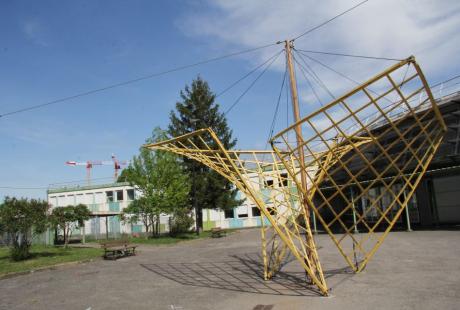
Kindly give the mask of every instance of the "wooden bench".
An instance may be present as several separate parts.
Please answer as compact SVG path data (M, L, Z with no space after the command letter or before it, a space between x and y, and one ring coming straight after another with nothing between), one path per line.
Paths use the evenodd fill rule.
M101 242L100 244L102 249L103 247L104 251L104 259L108 259L115 260L121 257L131 256L136 255L135 250L137 246L138 245L133 245L129 244L129 241L125 240L116 240L114 241Z
M226 231L220 227L215 227L211 229L211 237L214 238L218 238L226 236Z

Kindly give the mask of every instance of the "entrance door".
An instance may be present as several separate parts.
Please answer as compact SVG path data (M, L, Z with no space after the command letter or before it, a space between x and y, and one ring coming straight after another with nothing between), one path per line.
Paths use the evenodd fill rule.
M456 223L460 223L460 175L455 175L457 176L452 176L440 178L435 178L433 182L438 216L440 224Z

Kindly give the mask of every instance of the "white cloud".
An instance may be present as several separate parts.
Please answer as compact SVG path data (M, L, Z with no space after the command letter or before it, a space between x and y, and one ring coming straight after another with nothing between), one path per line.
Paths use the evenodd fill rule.
M460 17L460 2L453 0L436 1L432 0L372 0L323 27L299 39L295 43L298 49L338 52L387 57L403 58L414 54L429 78L436 80L448 76L451 71L460 69L460 61L456 56L460 51ZM299 1L289 0L285 1L269 0L252 1L242 0L216 0L208 2L208 8L188 12L178 23L183 32L192 37L209 37L213 39L211 48L225 49L250 48L293 37L358 3L358 1ZM389 62L356 60L347 58L316 55L311 55L316 58L360 81L372 76L390 64ZM333 73L312 62L312 66L336 95L352 87L350 83ZM273 54L274 50L260 52L257 56L252 58L255 64ZM302 91L304 98L311 100L311 96ZM274 67L278 70L284 70L283 64Z

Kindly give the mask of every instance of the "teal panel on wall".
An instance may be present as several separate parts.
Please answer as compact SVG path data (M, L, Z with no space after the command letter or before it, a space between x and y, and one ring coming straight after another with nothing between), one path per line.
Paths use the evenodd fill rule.
M132 228L132 232L135 233L141 233L142 231L143 226L141 225L133 225Z
M99 210L99 205L97 204L89 204L88 206L91 212L98 212Z
M262 225L261 221L261 217L259 216L253 218L256 219L256 224L257 226L261 226ZM264 225L267 226L271 226L271 224L267 217L264 217Z
M118 216L110 216L109 219L109 232L115 234L120 232L120 220Z
M113 211L115 212L120 211L120 203L118 202L109 202L109 211Z
M229 228L239 228L243 227L243 220L239 219L238 216L237 212L237 208L234 208L233 211L233 219L229 219Z

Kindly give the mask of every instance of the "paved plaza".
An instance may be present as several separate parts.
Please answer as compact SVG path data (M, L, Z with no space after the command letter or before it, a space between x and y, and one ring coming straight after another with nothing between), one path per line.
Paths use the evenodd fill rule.
M224 238L195 240L171 246L140 246L138 255L113 261L98 260L83 264L63 266L52 269L0 280L0 309L92 309L178 309L182 310L271 309L434 309L460 309L460 231L436 231L392 232L362 274L351 274L347 269L344 261L326 234L316 236L320 257L332 295L324 298L305 285L305 274L295 260L290 259L279 274L271 281L263 281L260 254L260 238L258 229L249 229L236 232Z

